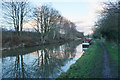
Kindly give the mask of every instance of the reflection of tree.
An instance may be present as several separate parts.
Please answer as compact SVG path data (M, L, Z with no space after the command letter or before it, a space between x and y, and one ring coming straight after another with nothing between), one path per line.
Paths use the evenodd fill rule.
M62 71L61 67L65 65L68 60L69 62L69 58L74 57L75 55L75 53L77 45L79 45L79 42L70 42L72 43L67 43L63 45L56 45L52 46L54 45L48 47L44 46L39 50L35 51L33 55L32 53L32 56L35 55L35 57L32 61L32 62L28 64L29 63L25 63L25 61L26 59L29 60L29 58L25 58L25 56L23 55L18 55L12 59L11 58L11 63L9 67L8 66L8 65L4 67L3 65L4 68L7 67L7 69L4 69L3 73L3 77L9 77L9 76L13 78L34 78L32 77L38 78L42 78L40 77L45 78L56 77L58 73ZM4 58L3 57L3 61L6 62ZM30 57L29 55L28 57Z
M79 45L74 43L69 44L71 43L66 43L66 44L59 46L54 46L50 47L52 46L45 48L47 47L44 47L40 50L36 51L36 52L38 56L37 61L33 62L33 66L35 67L36 71L35 75L37 75L37 77L42 76L42 78L50 77L54 77L54 74L57 74L60 70L61 72L61 66L64 66L65 64L65 60L66 62L69 57L73 57L76 55L74 54L76 47L76 45Z
M27 66L23 61L23 55L19 55L15 57L15 62L13 58L12 65L11 63L9 67L7 66L9 68L4 69L3 76L4 78L4 76L6 77L10 76L8 77L18 78L22 78L29 77L30 76L28 72L27 71L26 69L25 71L25 67L29 68ZM6 72L5 73L5 71L6 71Z
M14 69L15 71L14 75L18 78L22 78L20 77L24 78L26 73L25 72L24 65L25 63L23 61L23 55L18 55L16 58L15 65Z

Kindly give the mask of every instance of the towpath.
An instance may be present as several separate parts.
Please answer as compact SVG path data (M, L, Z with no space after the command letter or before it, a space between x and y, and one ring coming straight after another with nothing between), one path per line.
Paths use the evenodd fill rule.
M109 62L108 57L109 52L107 50L105 46L101 43L100 44L101 48L102 46L103 52L103 67L102 72L103 78L112 78L110 70Z

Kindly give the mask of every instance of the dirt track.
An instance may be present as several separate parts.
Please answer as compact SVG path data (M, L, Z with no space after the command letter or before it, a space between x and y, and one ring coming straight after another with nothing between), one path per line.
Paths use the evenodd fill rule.
M110 70L108 58L108 55L109 53L106 48L101 42L100 45L102 47L103 51L103 67L102 72L103 78L112 78L112 76Z

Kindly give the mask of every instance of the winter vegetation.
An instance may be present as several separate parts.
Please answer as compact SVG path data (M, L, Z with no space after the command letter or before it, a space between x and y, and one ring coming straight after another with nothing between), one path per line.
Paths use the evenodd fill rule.
M46 78L44 79L49 78L58 80L62 79L63 80L76 78L80 79L81 78L119 78L120 76L119 63L118 65L120 55L118 53L120 45L119 37L120 33L119 34L120 20L120 1L106 2L101 3L104 5L103 10L102 10L98 12L99 16L97 16L98 18L96 22L94 22L93 32L89 34L84 36L83 32L79 32L77 28L76 30L77 25L76 27L77 22L73 22L68 19L62 15L59 11L50 5L48 4L41 5L41 4L36 6L27 0L23 1L17 1L11 0L8 2L2 0L2 53L2 58L0 57L1 60L3 64L2 67L2 77L5 78ZM87 31L88 30L83 27L86 27L90 28L92 23L91 19L87 21L91 24L84 24L84 20L80 22L80 27L82 23L83 24L82 28L83 28ZM83 48L85 47L86 49Z
M120 2L118 1L114 2L112 2L102 3L105 5L104 10L99 13L101 14L98 20L95 25L94 30L94 32L93 37L96 38L103 38L108 41L111 41L117 43L119 42L120 43L119 41L120 37L117 37L120 35L119 32L119 25L120 21L119 23L120 19Z
M78 38L82 38L83 37L83 33L76 30L76 25L72 22L61 15L58 10L54 9L52 6L48 5L47 4L35 7L30 6L31 3L26 0L27 1L19 1L21 2L14 1L6 2L3 0L2 4L3 12L3 23L4 23L2 26L4 26L2 35L3 45L2 45L3 47L8 46L8 47L12 46L16 46L20 45L24 46L28 45L26 46L38 45L57 42L62 42L72 40L74 40ZM34 32L26 32L24 29L24 23L30 22L31 21L30 25L31 25ZM8 28L12 28L12 31L6 31L4 28L6 28L5 23L6 24L10 27Z
M93 28L94 34L93 32L92 36L94 40L94 44L87 49L83 54L76 62L75 64L71 65L71 67L66 71L68 72L64 72L55 80L65 79L70 78L68 79L79 78L114 78L116 79L120 77L119 75L120 70L118 69L120 68L119 64L119 60L118 58L120 57L119 52L120 43L119 38L120 40L119 34L120 36L119 30L120 24L119 26L120 16L120 1L117 1L113 2L109 2L103 3L104 6L102 11L99 12L100 14L98 21L95 22L95 27Z

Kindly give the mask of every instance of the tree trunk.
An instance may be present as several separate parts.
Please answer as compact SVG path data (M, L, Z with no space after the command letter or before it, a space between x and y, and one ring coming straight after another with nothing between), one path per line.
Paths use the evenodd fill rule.
M56 34L54 29L53 34L53 39L55 39Z

